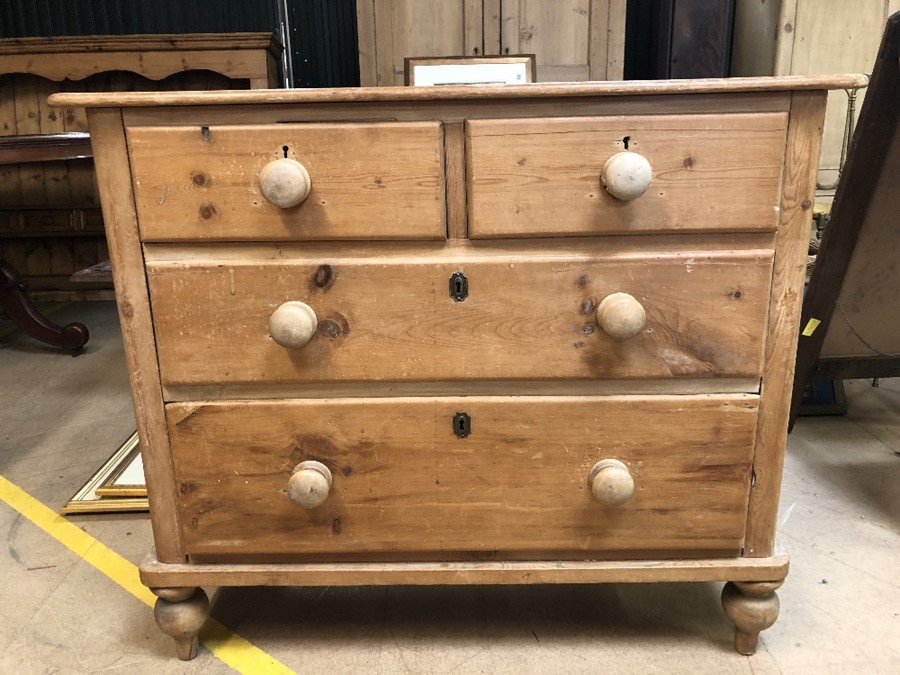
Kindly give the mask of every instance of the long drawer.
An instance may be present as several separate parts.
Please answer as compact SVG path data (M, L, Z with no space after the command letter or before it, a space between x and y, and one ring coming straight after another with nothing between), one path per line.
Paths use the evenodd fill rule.
M786 113L714 115L672 115L467 121L467 138L469 231L470 237L553 236L659 232L762 231L776 229L787 122ZM630 153L629 160L638 155L648 160L652 179L645 193L626 200L609 195L601 183L606 161L618 153ZM626 172L625 178L638 178Z
M272 383L391 380L410 381L498 379L610 379L690 377L756 377L760 374L773 251L618 254L600 249L577 256L546 253L512 258L444 253L440 247L417 255L363 258L328 256L261 261L252 258L149 262L148 277L163 384ZM317 331L305 346L288 349L271 338L270 317L284 302L305 302L317 316ZM630 339L609 336L598 324L597 310L606 296L625 292L643 307L647 319L641 331ZM465 296L453 295L465 286Z
M364 553L366 559L495 556L511 558L584 558L738 554L743 542L758 398L752 395L664 396L361 399L169 404L166 409L185 550L193 561L294 559L326 554L332 559ZM332 483L326 499L318 506L303 508L289 498L288 483L301 462L320 462L330 471ZM630 498L618 505L604 505L595 498L589 480L595 463L610 459L623 463L634 483ZM456 418L463 412L469 417L469 435L457 436Z
M141 127L128 130L128 142L141 235L144 241L406 239L442 239L446 236L442 128L438 122L399 122L395 123L333 123L192 127ZM268 163L284 158L297 160L306 168L311 186L308 197L299 205L283 209L266 200L260 189L260 172Z

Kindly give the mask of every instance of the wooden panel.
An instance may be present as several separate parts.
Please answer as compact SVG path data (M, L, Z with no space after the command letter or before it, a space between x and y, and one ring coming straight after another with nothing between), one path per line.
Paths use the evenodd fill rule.
M578 557L603 556L604 552L628 550L631 557L649 556L654 550L737 551L742 543L749 480L750 450L756 423L756 396L677 397L388 399L170 404L166 411L175 467L185 548L193 560L220 560L230 556L302 558L304 554L365 552L370 561L385 553L470 552L516 552L541 556L556 550ZM627 464L635 480L635 496L618 508L603 507L594 500L587 481L592 464L609 456ZM322 506L307 511L294 505L286 495L287 482L296 463L313 459L328 465L335 479L330 496ZM463 440L453 435L451 418L462 409L472 417L472 434Z
M783 38L788 39L793 35L790 65L790 70L777 73L815 74L833 72L871 72L888 14L888 2L884 0L869 0L863 12L858 2L850 0L797 0L792 32L783 32ZM842 92L835 92L829 95L820 163L819 182L830 183L836 179L846 118L847 98ZM862 90L857 101L858 107L866 93Z
M452 56L469 55L468 45L481 46L481 22L470 14L477 7L480 14L480 6L466 0L440 0L424 3L419 0L390 0L390 2L376 4L376 39L380 41L384 39L389 40L389 50L385 48L382 52L389 60L378 62L379 85L404 85L404 58L416 56ZM474 33L467 37L467 28ZM468 8L470 16L466 16Z
M815 158L819 153L826 100L825 92L797 92L793 96L785 162L786 169L780 207L780 220L777 234L776 255L766 335L765 364L761 391L759 424L754 451L754 482L748 514L747 540L744 555L751 557L766 557L773 553L789 413L791 392L788 384L792 380L799 328L799 319L815 184Z
M15 106L15 75L0 75L0 136L13 136L18 134ZM22 194L19 167L15 165L0 165L0 204L5 206L21 204Z
M577 584L645 582L649 583L751 581L781 581L787 576L789 560L786 555L749 559L745 558L650 561L538 561L516 562L503 560L470 562L330 563L230 564L163 564L150 552L139 567L142 583L152 588L200 586L206 584L218 586L262 586L266 585L309 586L407 585L526 584L572 583Z
M762 346L760 326L765 324L773 252L621 254L595 246L578 255L454 256L437 248L410 258L343 258L337 253L287 261L215 260L147 264L163 382L168 385L240 382L291 382L389 380L724 377L757 376L761 367ZM629 292L643 304L648 316L645 331L628 341L616 342L596 326L595 310L601 299L616 291ZM318 334L302 349L283 349L268 336L268 320L274 309L289 299L307 302L319 316ZM449 295L449 277L459 270L468 277L469 297L457 303Z
M29 75L15 75L14 80L16 132L18 135L29 134L41 134L40 117L40 79ZM21 185L22 204L28 206L42 206L47 204L47 194L43 166L37 163L30 163L19 166L19 170Z
M625 0L560 0L552 3L539 0L503 0L500 28L501 54L535 54L537 62L537 82L621 79L624 53Z
M672 229L684 231L721 230L771 230L775 229L787 117L782 113L759 114L613 117L467 121L469 174L469 230L472 237L636 233ZM600 173L608 157L627 148L648 158L655 174L648 192L631 202L620 201L607 194L600 184Z
M588 79L589 67L591 0L560 0L550 3L539 0L515 0L502 3L501 43L504 53L536 54L537 82ZM572 77L566 77L567 70Z
M886 18L900 7L896 0L870 0L862 11L859 3L852 0L784 0L780 3L768 3L769 7L754 7L760 0L744 0L738 3L738 22L735 27L737 43L741 44L735 75L782 75L845 72L871 72ZM830 184L836 180L846 118L847 98L843 93L833 92L829 98L820 162L819 183ZM857 100L857 110L866 92L862 89ZM772 25L773 13L777 13L777 23Z
M289 240L361 238L381 239L398 238L441 239L446 236L445 221L442 129L438 122L409 123L287 124L279 126L147 128L131 129L128 135L142 238L149 240ZM309 170L313 188L305 202L292 209L280 209L266 201L259 191L257 174L266 163L285 156L297 159Z
M175 495L175 482L168 446L151 314L134 203L130 196L132 183L121 111L116 109L101 109L88 112L95 156L97 178L104 198L102 206L109 239L109 257L112 261L116 300L125 346L124 352L129 372L137 426L143 451L143 463L151 509L150 517L153 529L155 551L162 562L180 562L184 560Z

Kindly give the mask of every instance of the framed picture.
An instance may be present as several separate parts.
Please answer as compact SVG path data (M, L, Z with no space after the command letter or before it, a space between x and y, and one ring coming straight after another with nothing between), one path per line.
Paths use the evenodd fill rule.
M461 85L466 84L522 84L535 82L535 55L527 55L482 56L478 57L409 57L405 59L405 84L411 86Z
M66 504L61 510L61 514L71 514L148 511L148 502L146 488L143 484L143 469L140 457L138 437L136 431L125 443L121 445L94 475Z

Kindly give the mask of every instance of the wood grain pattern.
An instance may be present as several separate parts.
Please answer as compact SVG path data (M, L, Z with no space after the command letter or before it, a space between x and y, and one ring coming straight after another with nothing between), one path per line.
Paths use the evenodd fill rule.
M510 85L442 86L437 88L399 87L371 87L328 89L306 89L235 92L186 92L118 94L96 93L55 93L50 100L51 105L89 107L139 107L213 105L263 105L279 103L334 103L358 101L432 101L591 97L635 96L736 93L842 89L866 86L868 80L865 75L845 75L727 78L656 81L615 81Z
M815 160L820 148L826 101L825 92L798 92L793 95L792 110L789 124L776 259L772 284L760 405L759 426L755 442L754 459L754 482L748 514L747 539L744 554L751 557L765 557L773 553L791 395L791 384L794 372L805 265L815 188L816 167Z
M249 586L272 585L295 586L411 585L522 584L571 583L575 584L644 582L649 583L748 581L780 581L787 575L789 563L786 555L763 558L750 558L641 561L579 561L515 562L510 561L389 563L350 563L216 564L163 564L151 552L139 566L142 583L151 587L212 585L221 586Z
M365 552L372 561L379 553L445 551L530 551L579 550L588 558L619 550L735 550L741 547L749 482L750 449L756 423L756 396L667 397L388 399L171 404L166 408L186 550L192 559L225 560L231 555L300 557L304 554ZM619 508L602 507L594 501L586 479L592 465L604 457L614 457L628 464L636 482L635 496ZM317 509L298 509L285 494L292 468L306 459L324 463L335 477L330 498ZM464 440L453 435L452 418L461 409L472 417L472 433Z
M564 379L620 379L662 377L743 377L760 373L762 349L760 326L764 324L772 262L772 251L620 255L596 247L577 256L451 257L438 248L416 258L392 260L342 258L337 252L317 258L261 263L251 258L225 263L215 260L147 264L163 380L167 385L242 382L298 382L379 380ZM645 331L628 341L616 342L597 327L594 309L607 294L626 291L643 303L648 317ZM310 304L319 318L318 334L303 349L287 350L269 339L268 320L274 309L290 299ZM449 297L449 277L459 270L468 277L469 296L460 303Z
M577 235L611 233L635 233L673 229L684 231L721 230L771 230L775 228L787 116L777 113L744 115L642 116L516 120L479 120L467 122L469 229L472 237ZM654 178L647 193L626 203L608 195L599 182L602 168L609 157L624 150L635 151L650 160Z
M152 322L134 203L131 199L108 198L103 200L103 215L106 226L119 316L122 328L138 433L141 439L144 469L146 478L156 552L162 562L179 562L184 560L175 495L175 482L165 423ZM120 111L115 109L97 109L88 112L95 158L95 164L101 193L108 196L130 194L132 177L128 161L125 134Z
M468 232L466 194L466 188L465 131L463 122L444 124L444 146L446 185L447 213L447 234L448 238L462 239L467 237Z
M152 128L130 129L128 136L142 238L146 240L237 240L382 239L398 238L443 239L446 235L445 218L442 127L437 122L421 123L283 125L279 126ZM269 161L286 156L301 162L310 173L312 188L307 201L291 209L281 209L267 202L258 189L258 172Z

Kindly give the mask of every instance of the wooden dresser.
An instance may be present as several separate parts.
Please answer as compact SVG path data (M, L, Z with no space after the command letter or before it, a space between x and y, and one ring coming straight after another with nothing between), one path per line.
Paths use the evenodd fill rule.
M141 567L142 580L158 594L157 619L185 659L193 657L209 602L199 586L280 585L487 584L724 581L723 606L737 628L737 651L753 653L759 632L774 622L788 559L773 548L807 242L826 89L862 85L864 77L841 77L466 87L125 94L58 94L53 105L87 106L147 476L156 551Z

